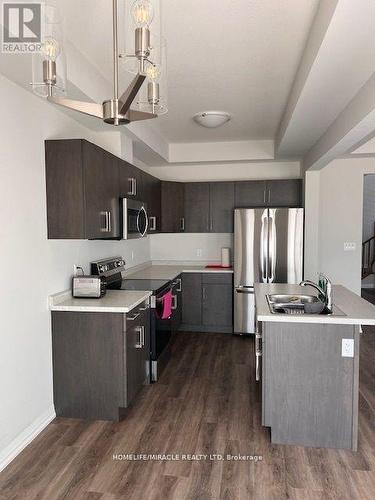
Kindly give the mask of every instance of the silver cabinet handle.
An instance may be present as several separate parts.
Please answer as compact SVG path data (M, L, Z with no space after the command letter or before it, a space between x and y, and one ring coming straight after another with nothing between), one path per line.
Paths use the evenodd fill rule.
M108 232L110 233L112 231L111 216L111 211L108 211Z
M126 319L130 321L134 321L136 319L140 316L140 313L136 313L132 316L127 316Z
M146 346L145 345L145 326L141 326L140 329L141 327L141 331L140 338L142 347Z
M183 279L179 278L176 280L178 285L177 291L180 292L182 291L182 280Z
M264 192L263 195L264 193L263 199L264 205L266 202L266 188L264 188Z
M272 202L271 201L271 189L268 189L268 203Z
M156 229L156 216L152 216L150 217L149 218L149 230L151 231L155 231Z
M206 287L203 287L202 290L202 294L203 300L206 300Z
M130 187L130 191L128 191L128 195L136 196L137 192L137 183L135 178L129 178Z
M255 350L256 364L255 377L256 381L260 381L260 358L262 357L261 342L261 338L262 338L261 334L257 333L256 332L255 339Z
M178 306L178 302L177 295L173 295L172 298L172 310L176 310Z
M138 340L135 345L135 348L139 349L143 347L142 338L142 326L138 326L140 327L136 327L135 330L138 334Z
M185 231L185 219L183 216L180 220L180 229L181 231Z
M107 231L108 233L108 212L106 211L101 211L100 214L100 218L104 217L105 221L105 223L104 228L101 224L100 228L100 232L106 233Z

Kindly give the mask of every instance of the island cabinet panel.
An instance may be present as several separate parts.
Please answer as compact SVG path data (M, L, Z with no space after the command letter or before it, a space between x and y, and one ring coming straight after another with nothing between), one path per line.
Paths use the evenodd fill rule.
M161 231L167 233L174 233L183 232L185 228L185 222L184 201L185 197L184 188L184 184L179 182L163 181L161 183Z
M210 232L210 225L209 221L210 211L210 187L209 183L204 183L199 182L195 183L185 183L185 198L184 202L185 208L185 231L191 233L206 233Z
M317 324L274 322L265 322L263 326L263 361L264 365L263 376L263 423L271 428L272 443L306 446L350 449L357 450L359 335L358 328L351 325ZM354 357L342 357L341 353L342 339L354 339L355 345Z
M214 183L210 183L210 232L217 233L233 233L234 229L234 192L235 194L234 182L216 182Z

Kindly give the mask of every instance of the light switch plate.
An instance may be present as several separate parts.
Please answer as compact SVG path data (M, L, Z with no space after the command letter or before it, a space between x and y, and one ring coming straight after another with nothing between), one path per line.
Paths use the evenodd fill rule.
M354 357L354 339L342 339L342 357Z
M197 249L197 257L202 257L202 249Z
M344 251L355 251L356 249L356 243L354 242L344 242Z

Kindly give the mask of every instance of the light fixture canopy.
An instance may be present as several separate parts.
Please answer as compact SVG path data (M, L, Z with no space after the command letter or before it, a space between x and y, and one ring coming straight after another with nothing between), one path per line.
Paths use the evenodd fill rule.
M204 127L209 128L216 128L223 125L231 119L231 115L229 113L222 111L203 111L195 114L193 118L195 122Z
M118 0L112 0L113 8L113 98L107 100L102 103L93 103L69 99L64 96L66 79L65 74L62 84L59 70L62 48L61 23L52 22L46 15L45 22L47 35L43 43L41 52L36 55L33 61L33 89L35 93L60 106L99 118L105 122L116 126L136 121L154 118L168 111L166 107L160 92L160 79L162 63L162 57L154 58L157 52L152 44L150 26L154 19L154 8L150 0L135 0L131 6L130 12L132 17L133 25L134 49L129 53L120 55L118 44ZM121 57L131 59L135 62L134 70L135 75L125 91L120 95L119 90L119 61ZM145 102L140 103L140 98L136 102L136 107L130 108L143 85L147 90ZM147 78L148 86L143 84ZM54 19L56 16L56 10L54 10ZM165 64L163 70L165 75Z

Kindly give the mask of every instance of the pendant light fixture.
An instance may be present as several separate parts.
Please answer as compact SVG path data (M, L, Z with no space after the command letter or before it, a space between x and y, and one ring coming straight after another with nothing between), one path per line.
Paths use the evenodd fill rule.
M57 20L56 9L47 7L45 19L45 34L41 52L33 56L33 90L39 95L46 97L48 101L69 109L100 118L105 122L116 126L136 121L154 118L167 111L163 102L160 95L160 85L161 69L163 57L162 53L165 48L162 44L152 43L152 37L158 37L151 33L150 26L154 18L154 8L150 0L137 0L131 5L130 12L135 30L133 31L134 51L129 54L119 54L118 31L118 0L113 0L113 98L105 101L101 104L69 99L63 95L65 91L66 73L62 49L61 22ZM119 58L135 61L132 71L135 75L126 90L120 96L119 91ZM146 98L143 94L136 98L142 86L146 89ZM143 86L145 79L149 80L147 86ZM55 13L48 16L49 11ZM135 106L131 107L135 100Z

